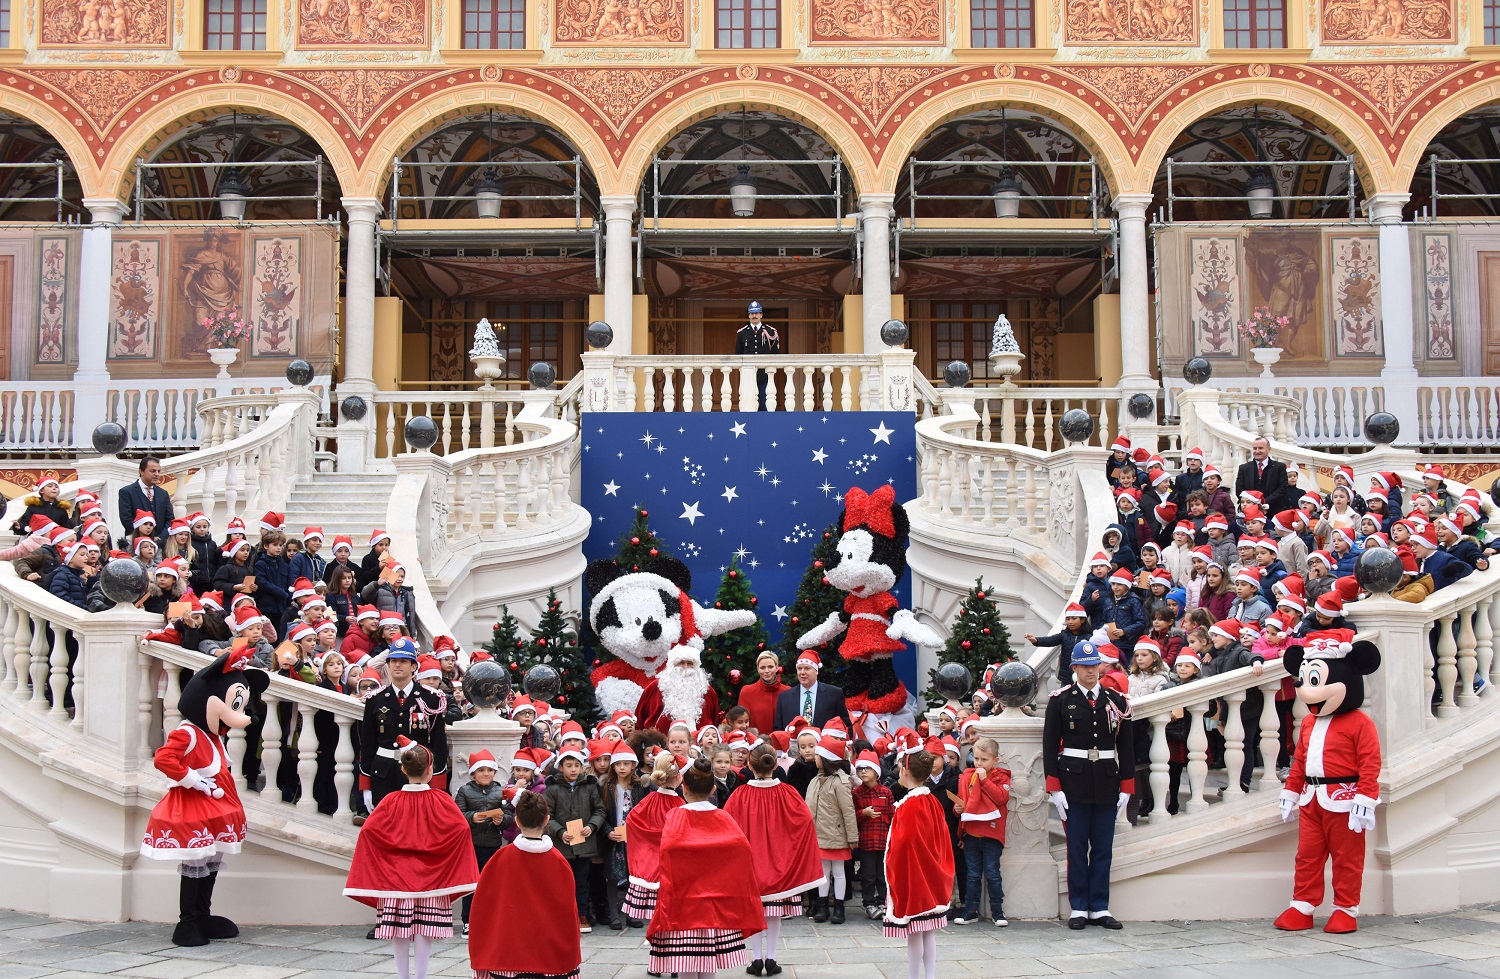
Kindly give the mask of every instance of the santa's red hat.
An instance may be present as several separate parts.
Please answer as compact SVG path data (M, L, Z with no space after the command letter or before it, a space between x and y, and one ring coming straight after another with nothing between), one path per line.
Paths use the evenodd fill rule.
M1315 610L1329 617L1335 617L1342 614L1345 600L1335 591L1329 591L1318 597L1315 603Z
M1190 647L1184 646L1178 653L1176 659L1176 663L1190 663L1201 671L1202 667L1202 660L1198 653Z
M1080 603L1072 602L1067 605L1064 611L1064 617L1088 618L1088 613Z
M1219 635L1233 642L1238 642L1244 625L1239 620L1232 618L1226 618L1212 625L1209 630L1211 635Z
M843 741L848 741L850 737L850 732L841 719L836 717L829 720L822 729L825 736L831 736Z
M1109 555L1102 551L1099 551L1094 554L1090 561L1090 567L1104 566L1107 567L1112 565L1113 563Z
M136 509L133 519L132 528L138 530L144 525L149 524L154 527L156 523L155 516L149 511Z
M1198 461L1201 465L1204 461L1204 454L1201 448L1196 446L1189 449L1184 456L1184 463L1192 461Z
M469 764L468 770L471 775L480 768L487 768L498 771L499 766L492 753L484 748L470 754L468 758Z
M390 542L391 538L390 534L381 529L376 529L371 532L369 542L369 546L373 548L377 544L383 541Z
M174 518L169 522L168 529L168 536L174 536L177 534L190 532L190 525L185 518Z
M879 759L875 752L867 750L860 752L855 762L855 770L857 771L862 768L866 768L877 773L877 776L881 771L881 767Z
M236 633L241 632L255 624L267 621L254 604L245 604L236 608L231 618L230 627Z
M321 527L308 527L303 530L302 538L304 542L315 539L321 542L324 540L324 533Z
M334 537L332 544L332 550L336 556L340 548L346 549L352 552L352 541L348 536L342 535L338 535Z
M1120 435L1115 439L1111 445L1112 451L1129 452L1131 449L1131 440L1124 435Z
M1129 587L1134 585L1135 578L1128 570L1122 567L1114 572L1109 579L1111 585L1119 583Z
M1351 651L1355 634L1353 630L1345 628L1313 631L1303 639L1304 658L1325 660L1345 658Z
M262 517L259 522L259 528L264 532L277 531L281 531L284 526L285 519L283 514L273 511L267 511Z
M810 663L816 669L821 669L821 658L815 649L806 649L799 652L796 662L800 664L804 662Z
M227 544L223 549L224 556L231 559L235 557L241 550L248 549L250 546L247 540L241 538Z

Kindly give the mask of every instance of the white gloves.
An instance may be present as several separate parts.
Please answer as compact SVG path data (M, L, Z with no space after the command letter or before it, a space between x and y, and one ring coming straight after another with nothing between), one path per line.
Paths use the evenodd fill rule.
M1059 791L1054 791L1048 795L1057 812L1059 819L1065 820L1067 815L1068 803L1063 792Z
M1117 805L1117 818L1122 816L1125 812L1132 794L1123 791L1119 793Z
M216 799L224 798L224 791L217 786L215 780L211 777L205 778L197 771L189 768L186 774L179 784L187 788L196 790Z
M1348 828L1355 833L1362 833L1367 830L1373 830L1375 826L1375 817L1373 807L1354 803L1349 812Z
M1279 797L1279 803L1282 821L1289 822L1297 815L1299 806L1299 794L1288 790L1281 790Z
M942 644L942 638L918 620L909 609L900 609L893 616L892 624L886 630L887 637L893 640L902 640L925 646L937 646Z
M372 790L367 789L362 791L362 795L364 805L367 811L373 811L374 806Z

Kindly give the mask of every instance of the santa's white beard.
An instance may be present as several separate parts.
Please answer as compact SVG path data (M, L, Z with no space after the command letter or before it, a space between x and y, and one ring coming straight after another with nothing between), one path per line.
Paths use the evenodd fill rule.
M696 730L702 713L703 701L710 685L706 672L699 668L671 667L656 677L665 713L672 719L687 722Z

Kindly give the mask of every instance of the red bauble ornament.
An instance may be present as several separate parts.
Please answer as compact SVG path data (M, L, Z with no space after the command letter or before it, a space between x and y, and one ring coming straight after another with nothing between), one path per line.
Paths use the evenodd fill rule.
M566 705L568 699L563 695L559 695L556 699L556 703L559 705Z
M571 683L566 685L566 690L571 692L575 689L575 685Z
M826 539L830 539L830 533L826 532L823 535L823 539L828 540Z
M514 662L509 663L509 668L512 670L519 670L518 663Z
M829 585L829 581L826 576L821 579L821 583L826 586Z
M644 517L648 516L648 511L647 511L643 509L638 512L640 512L640 516Z
M757 651L764 650L765 646L765 642L759 642L757 645Z
M790 621L795 625L799 623L799 617L793 616Z
M734 570L728 571L728 577L732 579L738 577L738 572Z
M730 682L736 685L740 685L742 681L742 674L740 670L736 669L730 671L729 676Z
M823 563L821 560L817 560L813 562L815 568L823 568Z
M715 608L719 608L722 609L723 605L722 606L722 602L716 601L715 604Z
M982 633L988 636L991 632L990 628L986 627L982 629Z
M967 649L971 648L972 643L968 640L963 640L961 643L962 648Z
M652 548L649 552L650 556L658 556L658 549Z
M638 545L640 542L640 538L633 536L630 540L631 545Z
M975 596L979 599L984 599L986 596L985 592L981 591Z
M546 647L547 641L545 637L540 637L536 640L536 644L541 647Z
M639 571L640 569L638 565L632 565L632 570L635 571Z
M966 615L966 609L960 608L958 615L962 616Z
M750 600L750 605L754 606L758 605L758 598L753 596Z

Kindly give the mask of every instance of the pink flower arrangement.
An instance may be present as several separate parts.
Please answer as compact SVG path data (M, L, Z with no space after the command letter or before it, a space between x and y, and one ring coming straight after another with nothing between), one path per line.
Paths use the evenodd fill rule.
M1281 334L1290 324L1289 318L1285 316L1273 316L1268 307L1262 306L1254 308L1250 317L1238 327L1240 336L1254 348L1266 348L1275 347Z
M199 324L210 333L212 347L217 348L237 347L250 337L251 325L241 317L238 307L231 308L212 317L205 317Z

